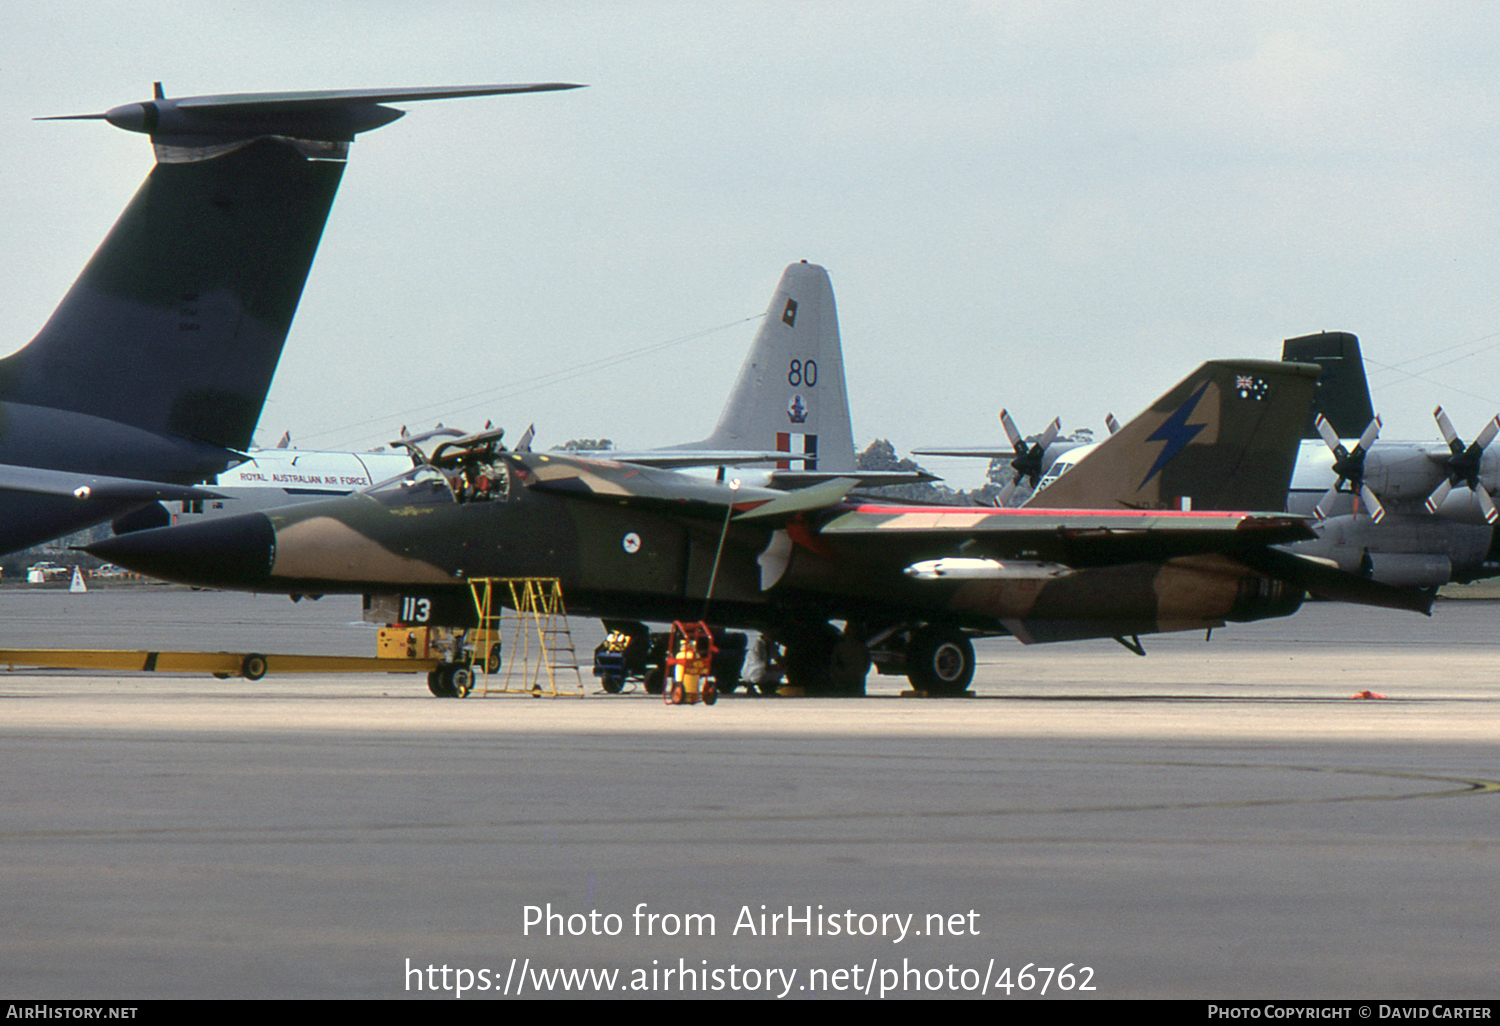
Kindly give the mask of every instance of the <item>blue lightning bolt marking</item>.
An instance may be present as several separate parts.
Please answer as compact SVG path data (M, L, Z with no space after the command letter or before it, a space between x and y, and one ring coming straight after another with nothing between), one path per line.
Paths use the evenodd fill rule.
M1191 425L1186 423L1211 382L1205 382L1191 398L1180 406L1146 441L1163 441L1167 443L1141 484L1142 488L1204 428L1206 424Z

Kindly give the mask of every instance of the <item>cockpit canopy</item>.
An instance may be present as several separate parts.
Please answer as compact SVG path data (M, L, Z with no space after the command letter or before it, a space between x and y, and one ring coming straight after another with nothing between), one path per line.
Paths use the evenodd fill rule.
M456 503L502 501L509 497L511 475L505 461L492 454L459 454L473 457L445 460L445 466L422 465L403 474L371 486L365 493L385 505L424 503Z

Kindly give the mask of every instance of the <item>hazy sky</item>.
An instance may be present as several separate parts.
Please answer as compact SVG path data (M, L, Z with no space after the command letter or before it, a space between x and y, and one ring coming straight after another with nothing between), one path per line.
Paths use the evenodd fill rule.
M260 426L265 445L288 429L302 447L372 447L404 424L537 425L539 445L602 435L636 448L706 436L784 265L803 258L828 267L838 299L857 445L885 436L899 447L998 442L1001 405L1029 432L1060 414L1067 430L1133 414L1207 357L1278 357L1282 338L1327 328L1361 336L1387 438L1437 438L1430 411L1441 402L1466 438L1500 407L1500 9L1481 3L734 2L140 2L13 5L6 13L0 106L7 155L0 256L9 294L0 313L11 348L34 335L152 165L147 139L94 122L32 122L34 116L94 112L147 98L156 78L174 95L269 90L560 81L588 83L586 91L406 105L408 117L357 140Z

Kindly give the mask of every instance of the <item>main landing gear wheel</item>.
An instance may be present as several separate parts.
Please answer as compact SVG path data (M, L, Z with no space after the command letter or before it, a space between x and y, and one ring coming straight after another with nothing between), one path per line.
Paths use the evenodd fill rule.
M929 624L918 630L908 644L906 656L908 678L915 689L938 695L957 695L963 693L972 681L975 665L972 643L963 633L954 628Z
M833 652L840 639L839 631L828 623L804 624L784 635L785 663L785 677L788 685L801 689L807 695L826 695L834 690L832 678L832 662Z
M829 679L834 694L857 697L866 695L866 680L871 664L868 646L858 634L846 631L839 639L831 651L829 661Z
M789 634L786 640L785 675L788 684L802 688L808 695L861 696L865 694L866 679L871 663L868 647L854 626L841 633L829 623L805 626Z

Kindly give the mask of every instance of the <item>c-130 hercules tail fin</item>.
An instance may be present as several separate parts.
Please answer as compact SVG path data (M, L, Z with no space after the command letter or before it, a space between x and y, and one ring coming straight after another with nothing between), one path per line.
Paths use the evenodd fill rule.
M836 308L828 273L822 266L801 262L786 267L713 433L706 440L677 447L682 449L783 451L805 457L806 471L854 471L855 457ZM781 468L802 469L805 461L789 461Z

